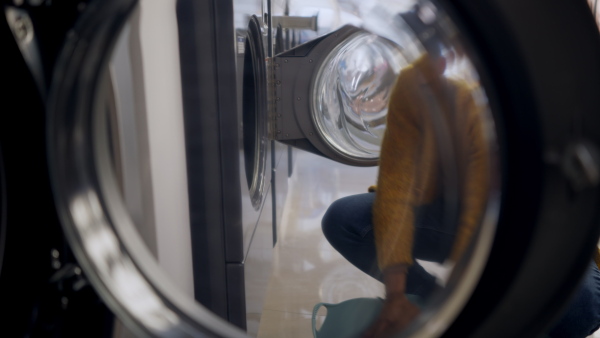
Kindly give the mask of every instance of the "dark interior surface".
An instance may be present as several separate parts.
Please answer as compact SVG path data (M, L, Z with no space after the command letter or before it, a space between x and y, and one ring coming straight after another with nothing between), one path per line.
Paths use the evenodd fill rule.
M265 55L263 48L262 35L259 22L256 16L253 16L250 21L245 44L245 49L243 75L243 86L242 90L243 100L242 114L243 134L243 141L246 176L249 190L251 188L258 175L264 175L264 173L254 172L260 168L259 162L266 160L262 157L266 156L266 144L263 143L266 136L267 113L266 98L267 97Z
M256 57L255 53L256 46L251 34L249 34L246 40L245 47L246 52L244 56L243 101L243 141L246 176L248 187L251 188L253 175L256 152L257 136L257 97L256 78L254 61Z
M497 232L487 265L471 299L445 336L509 337L532 337L543 331L560 312L573 292L590 261L592 252L596 245L600 228L598 221L598 186L591 186L573 196L570 180L549 154L561 157L570 144L583 138L600 144L597 128L599 124L597 95L592 95L591 90L600 91L600 42L588 7L584 2L534 1L525 3L516 1L489 1L481 2L460 1L445 5L478 56L477 66L487 77L481 80L490 91L490 100L494 109L502 156L503 199ZM555 25L557 21L582 23L566 30ZM532 22L532 18L523 13L543 9L543 13ZM578 125L578 120L586 121L585 126L575 133L572 125ZM577 102L577 109L565 112L565 104ZM564 67L559 74L552 70L558 63ZM553 276L540 283L541 276ZM565 83L575 84L566 88Z

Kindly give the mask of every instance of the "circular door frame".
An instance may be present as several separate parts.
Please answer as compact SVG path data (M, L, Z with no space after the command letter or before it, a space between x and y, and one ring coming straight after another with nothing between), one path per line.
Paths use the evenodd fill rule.
M477 67L484 75L482 82L490 99L500 141L503 173L502 204L497 231L486 267L469 301L444 335L448 337L532 337L547 329L566 304L589 265L600 234L598 207L600 190L597 184L592 184L586 189L576 191L561 167L562 157L566 156L568 148L584 140L600 146L600 135L594 131L600 124L597 108L600 104L597 94L600 90L600 37L585 2L547 1L479 1L460 0L442 4L470 43ZM544 15L536 16L534 25L530 13L539 8L544 8ZM566 102L577 102L567 115L565 108ZM578 25L559 26L556 22L578 22ZM573 124L582 124L577 131L573 130ZM563 67L557 72L556 61Z
M269 127L272 138L279 141L333 160L340 163L355 166L377 166L379 157L364 158L348 155L337 149L335 145L328 141L314 116L314 109L313 105L315 98L314 78L323 66L329 55L335 51L337 47L355 34L364 30L348 25L273 57L273 72L275 80L272 96L276 97Z
M528 2L491 0L487 1L458 0L446 9L472 44L476 66L485 75L482 80L490 99L500 135L504 175L503 202L498 229L484 273L469 301L455 320L446 323L445 336L530 337L541 332L561 309L587 266L600 231L597 222L598 186L569 195L568 180L548 153L560 153L574 140L570 129L570 116L562 111L564 97L575 98L582 118L586 119L580 136L593 143L600 144L599 136L593 133L593 126L600 125L595 109L600 103L595 94L600 91L600 65L600 40L589 10L584 3L533 0ZM171 285L153 264L139 257L139 252L118 237L112 223L124 220L107 212L112 202L99 190L95 169L91 168L79 142L90 142L91 136L80 133L82 126L89 128L90 119L84 113L93 110L93 98L116 36L136 1L108 0L91 4L66 42L57 66L49 106L49 153L56 203L67 237L90 280L112 309L142 334L198 334L236 336L243 334L166 286ZM81 233L82 221L114 237L116 244L110 258L114 264L127 264L129 272L147 283L146 287L163 310L156 313L167 327L148 326L139 313L128 312L110 287L112 282L93 268L98 264L82 244L94 233ZM527 14L538 5L550 6L542 17L536 17L538 25L531 25ZM557 52L556 59L563 61L564 67L558 73L553 63L543 62L549 51ZM580 24L557 28L556 19L565 16ZM568 206L568 213L552 218L557 205ZM553 274L554 280L539 286L540 274ZM539 39L539 32L561 33L554 39ZM577 225L566 232L560 220L565 218ZM81 177L69 176L74 167L86 171ZM531 304L523 295L545 300ZM576 48L555 51L557 41L559 46ZM85 210L91 213L74 215L73 211ZM560 83L570 83L569 88L563 88ZM579 54L573 55L568 50L577 50Z

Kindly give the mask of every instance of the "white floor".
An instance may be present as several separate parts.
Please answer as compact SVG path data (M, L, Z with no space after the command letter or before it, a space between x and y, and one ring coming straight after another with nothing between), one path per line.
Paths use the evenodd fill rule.
M350 264L332 248L322 234L320 226L321 219L328 206L335 200L348 195L366 192L368 187L376 182L377 168L360 168L341 165L326 159L304 152L296 151L295 171L290 183L290 188L279 233L278 243L274 250L274 263L273 272L269 282L267 296L260 320L257 337L286 337L295 338L312 337L311 315L314 305L320 302L337 303L351 298L364 297L383 297L384 292L382 284L367 276ZM600 331L590 337L600 338Z
M340 165L329 160L304 152L295 152L296 158L295 172L290 182L290 191L287 199L277 245L275 249L273 274L268 286L268 293L261 320L258 337L312 337L311 315L315 304L320 302L337 303L354 297L383 297L382 284L361 272L349 263L331 247L320 231L321 219L328 206L335 200L348 195L367 192L367 188L375 183L377 168L359 168Z

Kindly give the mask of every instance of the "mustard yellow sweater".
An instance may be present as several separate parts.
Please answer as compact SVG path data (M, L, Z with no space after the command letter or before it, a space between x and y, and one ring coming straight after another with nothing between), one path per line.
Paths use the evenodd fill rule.
M489 192L489 159L481 107L477 105L473 95L478 89L463 82L442 79L436 70L436 66L428 56L424 56L402 71L397 79L390 99L386 130L382 143L376 198L373 207L373 221L379 267L383 270L393 264L413 264L412 252L414 232L415 207L430 203L440 195L439 168L439 146L433 118L442 119L453 139L454 149L458 149L453 159L462 173L461 208L455 242L449 258L455 262L467 246L481 221ZM595 260L600 266L600 253L596 252Z
M397 263L413 264L412 249L414 233L414 207L431 203L440 193L440 158L438 142L442 141L452 149L459 149L453 159L468 178L462 188L460 217L454 246L450 258L455 260L467 245L482 215L488 190L488 154L482 128L481 113L472 96L474 89L464 83L442 79L435 65L427 55L402 71L397 80L390 99L386 129L382 144L376 199L373 208L374 233L378 252L378 262L381 269ZM440 134L433 124L440 122L446 126L455 144L439 139Z

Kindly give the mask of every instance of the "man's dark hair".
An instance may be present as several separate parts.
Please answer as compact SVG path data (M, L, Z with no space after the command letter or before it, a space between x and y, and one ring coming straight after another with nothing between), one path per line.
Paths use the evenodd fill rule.
M435 19L430 23L425 23L420 16L421 6L417 4L410 10L399 15L404 22L410 27L425 49L431 56L437 57L442 56L442 52L444 48L443 38L443 34L441 34L441 28L437 24L437 20Z

